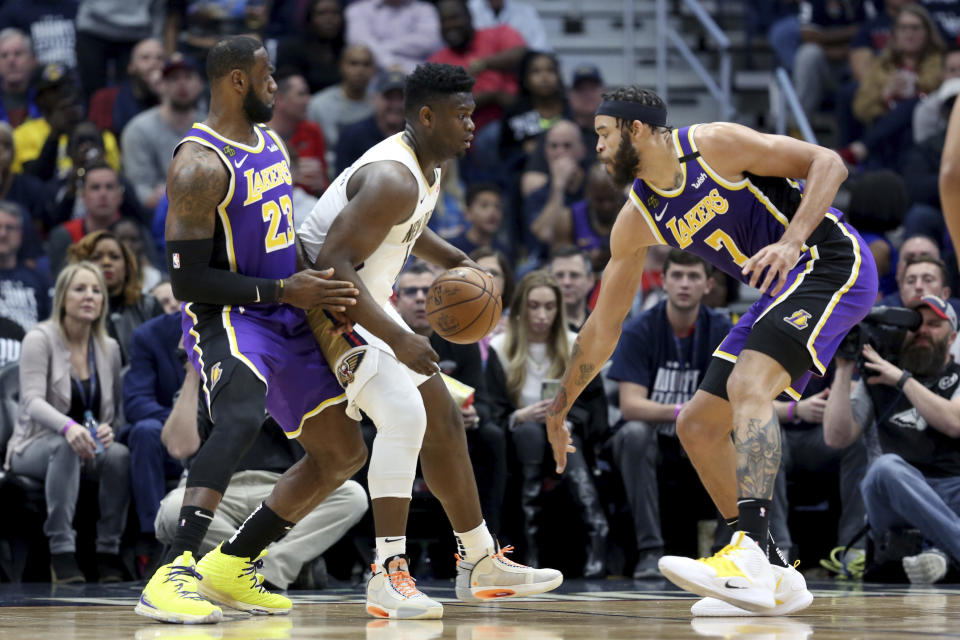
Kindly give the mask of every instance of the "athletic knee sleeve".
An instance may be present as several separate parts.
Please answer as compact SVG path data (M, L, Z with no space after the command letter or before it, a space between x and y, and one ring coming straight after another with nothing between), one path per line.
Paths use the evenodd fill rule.
M377 434L372 447L368 475L368 487L372 499L387 497L411 498L417 462L427 422L426 413L419 390L412 383L400 364L392 358L381 357L379 370L365 385L356 398L357 404L373 421L377 428Z

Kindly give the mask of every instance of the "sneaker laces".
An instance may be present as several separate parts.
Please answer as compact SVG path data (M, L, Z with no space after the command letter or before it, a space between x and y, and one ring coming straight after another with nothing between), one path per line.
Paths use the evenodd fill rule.
M246 566L238 578L242 578L245 576L249 576L253 583L251 588L260 592L261 593L269 593L269 591L262 586L263 576L257 572L263 567L263 560L259 559L253 559L248 561Z
M192 577L198 581L203 579L193 566L182 565L172 565L164 582L172 582L177 584L176 588L179 595L184 598L204 601L205 599L195 589L191 589L187 580Z
M711 557L699 558L698 561L714 568L723 563L730 562L730 558L726 557L727 555L739 550L739 547L731 544L728 544Z
M401 570L399 569L391 573L385 573L394 589L406 598L411 598L422 594L415 586L415 580L407 570Z
M500 548L498 552L493 557L499 560L508 566L526 568L526 566L516 562L504 555L507 553L511 553L515 548L511 545Z

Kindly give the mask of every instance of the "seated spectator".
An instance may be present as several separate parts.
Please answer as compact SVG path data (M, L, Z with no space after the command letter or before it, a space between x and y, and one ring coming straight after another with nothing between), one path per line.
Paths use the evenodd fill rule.
M121 200L119 208L121 216L135 219L142 222L147 222L149 209L142 207L136 194L136 190L131 182L105 161L105 150L103 144L103 137L92 122L80 122L73 130L69 137L66 150L72 166L65 176L51 180L47 185L48 191L52 192L52 202L48 202L47 210L44 218L44 228L51 229L62 223L66 223L86 215L86 207L82 192L87 172L98 168L107 167L116 172L121 189Z
M702 300L703 304L712 309L717 310L727 315L734 324L739 318L739 314L734 313L730 307L739 300L739 281L719 269L714 269L708 277L709 286Z
M863 3L836 3L831 0L812 0L803 3L803 9L800 13L800 37L802 42L793 60L793 80L800 103L808 118L812 118L821 107L826 97L838 87L850 73L846 63L851 42L859 26L866 18Z
M158 263L156 250L152 245L148 246L147 233L146 229L136 221L130 218L122 218L113 224L111 229L124 246L129 249L135 260L140 277L143 293L147 294L164 279L164 273L155 265Z
M365 119L373 114L374 104L372 92L367 91L375 70L372 52L363 45L350 45L343 50L339 64L342 81L315 94L309 101L306 118L322 128L327 152L327 164L331 169L336 166L335 154L340 132L349 125ZM331 179L336 176L327 174Z
M844 448L866 431L874 435L882 455L872 461L860 486L873 539L879 545L901 528L917 528L933 546L918 555L903 557L902 566L912 584L930 584L942 580L950 562L960 562L960 421L960 364L950 358L948 348L957 336L958 318L952 307L936 296L928 295L909 303L923 316L920 328L907 334L895 365L882 357L870 346L864 347L865 369L851 392L854 363L837 355L836 372L824 415L824 432L827 445Z
M585 146L589 149L595 149L598 137L594 127L595 114L602 101L602 95L605 89L601 73L598 66L591 64L584 64L577 67L574 71L571 84L567 91L567 99L569 103L573 121L579 126L583 137Z
M469 254L481 247L490 247L507 253L507 248L502 246L497 237L503 218L502 190L494 183L482 182L473 184L467 189L464 216L470 226L458 235L448 239L451 244Z
M691 471L689 462L680 455L680 446L676 434L676 421L681 406L692 398L704 376L714 350L726 336L732 326L728 316L700 304L709 286L707 272L713 269L698 257L673 248L664 263L664 286L667 298L627 322L613 356L608 378L619 382L619 403L622 419L606 446L622 479L633 520L639 558L632 574L635 579L658 578L657 560L664 554L657 476L658 457L662 464L681 465L687 474Z
M485 373L495 423L508 430L511 446L522 468L522 500L527 565L538 566L539 558L537 537L542 508L541 496L544 480L553 476L553 459L545 428L546 411L556 392L555 383L566 368L575 335L567 331L560 288L555 279L541 270L528 273L520 282L514 294L507 331L492 340ZM590 471L593 444L608 430L605 399L600 378L596 378L576 400L568 418L576 452L568 453L566 470L561 479L568 488L588 533L587 556L583 572L587 579L606 575L605 558L608 523Z
M19 205L23 222L19 258L34 266L43 253L42 242L38 231L44 220L49 200L42 182L33 176L21 173L12 173L12 164L15 153L12 128L7 122L0 122L0 199Z
M468 0L468 6L473 24L478 30L503 25L508 25L518 32L531 49L539 51L550 51L551 47L547 37L546 30L536 9L531 3L520 0Z
M60 65L47 65L37 69L35 83L36 103L43 117L28 120L14 130L15 154L13 168L15 172L24 170L43 180L67 177L74 167L73 158L68 151L69 138L82 119L84 109L74 74ZM117 140L110 131L104 131L97 134L104 152L104 159L115 171L120 169L120 154Z
M74 0L45 0L41 2L6 2L0 10L0 29L15 28L31 35L33 50L40 65L57 64L70 68L75 68L77 63L76 46L76 29L75 22L79 3Z
M363 44L373 52L377 66L381 69L396 69L409 74L419 64L426 61L430 55L441 48L440 25L437 10L432 4L421 0L356 0L348 5L345 11L346 27L346 40L348 44Z
M14 129L29 118L41 118L41 113L35 102L34 89L31 85L36 62L30 38L24 31L11 27L0 30L0 120L9 123Z
M266 21L269 16L270 3L259 0L178 0L167 2L164 30L164 45L166 53L171 54L175 51L180 51L204 64L208 50L224 36L247 33L255 35L266 26Z
M572 117L559 69L558 60L552 54L530 50L524 56L518 69L519 91L516 100L504 110L500 134L499 151L502 161L509 167L522 167L526 157L532 154L541 135L561 119Z
M72 219L53 229L50 234L48 251L51 272L55 274L62 268L69 246L77 242L86 235L95 231L108 229L121 218L120 206L123 195L118 175L112 168L104 164L99 164L88 168L83 174L81 197L84 205L85 213L82 217Z
M153 556L157 553L154 523L158 507L166 492L167 480L176 480L183 472L183 464L169 455L161 440L161 432L173 406L174 397L183 383L185 366L190 367L183 349L180 314L178 310L148 320L133 331L129 344L130 366L123 379L123 408L128 427L122 438L130 450L132 493L141 533L140 550L145 556ZM141 569L150 563L145 561Z
M480 247L469 254L470 258L491 275L501 296L502 310L500 319L496 327L485 337L477 343L480 349L482 360L485 366L488 358L489 346L493 338L503 333L506 329L515 287L515 280L512 265L504 254L489 247Z
M428 227L449 243L453 238L461 236L468 228L468 221L466 215L466 190L460 178L461 171L457 159L452 158L441 163L441 192L433 213L428 221Z
M499 534L507 479L506 437L503 428L492 421L486 394L480 350L476 344L455 344L437 336L427 319L425 308L426 298L436 274L424 263L415 263L402 272L397 280L394 304L402 319L415 333L427 337L439 357L438 365L443 373L474 389L473 403L461 407L468 448L480 497L480 502L487 526L493 535Z
M274 419L267 415L256 440L238 463L200 546L200 553L207 553L223 541L233 536L246 517L265 501L282 473L297 462L304 454L300 444L287 437ZM279 540L268 545L269 560L259 570L270 589L288 589L306 564L311 563L341 538L363 515L367 508L367 498L362 486L349 479L298 522ZM193 366L186 364L186 377L162 430L162 440L169 454L189 465L192 457L217 426L211 421L203 395L199 376ZM165 544L173 542L177 529L180 510L186 488L185 476L179 487L166 495L160 503L155 522L157 539ZM229 429L231 425L220 425L221 429Z
M914 111L912 123L913 141L918 145L935 136L942 138L945 133L950 110L957 95L960 91L960 46L953 44L948 48L943 57L942 83L938 89L926 96L922 96Z
M132 49L126 71L126 77L115 85L101 88L91 94L89 109L89 119L101 130L110 130L115 136L119 136L128 122L138 114L156 105L159 101L160 85L164 63L164 54L162 42L155 38L147 38L137 43Z
M124 152L123 160L124 174L134 186L136 196L143 207L150 210L155 208L165 189L167 169L172 161L175 148L195 122L201 121L205 115L198 105L205 87L199 70L193 61L179 54L174 54L163 66L160 87L160 104L145 111L131 119L122 132L121 141Z
M569 245L558 245L552 249L549 257L547 270L557 281L562 291L565 315L569 332L578 333L589 315L588 299L596 283L592 264L588 255L575 246Z
M20 206L8 201L0 201L0 317L15 324L20 330L7 326L0 332L0 365L20 359L20 342L25 334L39 322L48 318L50 313L50 282L46 275L22 262L18 257L25 220Z
M133 331L146 321L163 313L162 307L151 295L142 295L142 287L136 260L130 250L122 244L112 231L100 230L88 234L69 249L70 262L89 261L99 265L105 280L109 304L109 311L106 321L106 333L119 343L123 364L130 364L130 341Z
M376 92L374 96L374 111L372 116L348 126L341 131L336 147L336 172L338 176L368 149L389 136L401 132L404 127L404 74L398 71L391 71L380 75L376 83Z
M298 157L293 176L294 184L314 196L320 196L329 184L325 139L322 131L319 126L307 120L307 111L310 95L305 79L301 75L294 74L278 77L272 119L266 124L282 138L290 154Z
M898 290L880 299L879 304L889 306L903 306L912 299L924 295L931 294L946 299L956 307L960 308L960 302L950 297L948 274L945 264L939 259L940 252L932 240L924 236L916 236L905 241L901 248L900 260L897 265L898 279Z
M865 135L839 152L844 159L852 164L864 164L869 160L868 166L899 169L902 155L912 144L912 118L919 96L929 94L938 88L942 81L942 56L944 46L938 30L927 12L919 5L906 5L898 14L890 40L884 50L871 65L858 90L853 103L853 113L866 127Z
M121 364L118 344L104 332L107 311L106 286L98 266L83 261L65 268L57 278L51 319L35 326L25 337L20 365L20 397L17 422L7 448L5 469L43 481L48 515L43 529L49 541L53 583L74 583L86 581L76 561L76 533L72 527L82 475L98 480L99 519L97 524L96 545L100 582L122 581L125 573L118 554L121 537L126 522L130 491L128 449L114 440L119 413Z
M283 37L278 41L275 62L276 69L295 69L297 74L305 79L311 95L341 82L341 69L337 66L344 51L345 30L343 4L338 0L311 0L307 3L306 21L297 34Z
M164 314L170 314L179 311L180 307L180 303L173 295L172 286L169 280L165 279L159 283L149 292L158 302Z
M463 66L477 79L473 91L476 107L473 117L478 132L501 117L504 108L511 104L518 89L516 71L526 50L526 44L521 35L510 26L501 25L480 29L475 28L465 0L440 0L437 4L440 20L442 36L446 47L431 55L428 61Z

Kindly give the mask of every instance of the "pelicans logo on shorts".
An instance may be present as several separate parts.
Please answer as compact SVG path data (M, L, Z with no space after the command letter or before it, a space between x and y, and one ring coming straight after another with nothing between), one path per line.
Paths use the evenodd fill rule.
M805 330L808 326L808 321L812 316L811 314L802 309L796 311L792 314L783 318L790 325L799 330Z
M337 367L336 374L338 380L341 386L345 388L354 381L356 372L364 356L364 351L357 351L346 356Z

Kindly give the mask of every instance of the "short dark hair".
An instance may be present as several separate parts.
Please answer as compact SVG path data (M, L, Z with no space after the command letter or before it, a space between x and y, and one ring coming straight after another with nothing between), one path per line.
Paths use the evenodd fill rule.
M494 257L497 261L503 276L504 282L503 291L500 292L504 310L508 308L512 300L516 284L516 281L513 268L509 260L503 253L488 246L484 246L476 249L469 254L470 259L477 261L486 257Z
M618 88L610 92L606 92L602 96L603 101L610 101L631 102L647 106L658 107L666 109L666 105L661 97L653 91L636 85L632 85ZM620 118L616 118L618 127L622 127L631 124ZM669 126L658 127L654 125L649 125L653 130L660 129L669 131L674 128Z
M556 259L575 257L580 257L584 262L586 274L593 274L593 269L592 262L588 253L573 245L567 244L562 244L552 247L549 253L547 264L552 266L552 262ZM552 268L548 270L552 271Z
M680 265L689 266L698 264L703 266L704 270L706 276L710 276L713 271L713 267L702 258L692 253L676 249L671 249L664 261L662 273L666 275L671 265Z
M502 188L498 184L491 182L478 182L469 185L466 192L465 199L465 203L467 207L470 207L475 199L480 193L489 192L496 194L500 198L503 192Z
M413 72L406 77L405 82L404 109L408 121L413 122L420 108L439 97L445 97L460 93L470 93L476 80L460 66L427 62L417 66Z
M15 202L8 200L0 200L0 210L5 212L17 219L18 223L22 226L25 218L23 211L20 205Z
M917 255L908 257L903 271L904 277L909 268L916 264L933 264L940 270L941 278L941 283L945 286L949 284L950 280L947 268L945 262L928 253L924 253Z
M206 73L209 80L214 81L225 76L235 69L239 69L245 72L249 73L254 63L254 53L264 46L260 41L249 36L236 35L223 38L211 47L207 55L206 64Z
M108 170L113 173L119 185L120 183L120 176L118 171L104 160L103 159L99 159L87 165L84 166L84 172L82 180L82 187L86 186L87 179L91 172L98 170Z
M412 262L401 271L400 276L407 275L421 275L426 273L433 274L432 269L423 261L417 260Z

